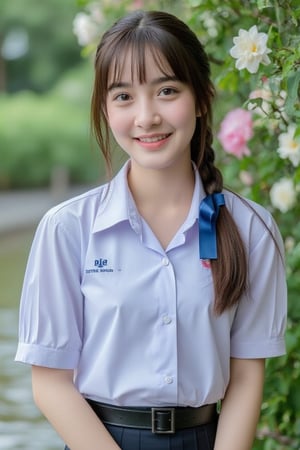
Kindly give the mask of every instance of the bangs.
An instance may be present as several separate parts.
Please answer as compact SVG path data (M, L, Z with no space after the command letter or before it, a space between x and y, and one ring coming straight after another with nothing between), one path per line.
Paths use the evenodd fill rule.
M155 64L164 76L172 76L176 75L163 55L160 50L156 48L153 44L144 43L143 47L136 44L131 44L123 45L119 48L111 62L107 76L107 85L116 83L118 84L121 80L125 61L129 58L131 61L131 81L136 80L141 84L146 83L146 59L151 55Z
M119 85L122 81L124 69L129 60L131 80L125 80L132 83L136 81L143 85L147 80L146 68L149 57L165 77L172 77L189 86L195 95L196 105L202 116L211 114L211 101L214 95L214 90L209 78L210 72L208 61L203 49L196 36L190 32L186 25L182 23L156 13L149 13L137 12L116 23L112 29L105 33L98 47L95 62L94 102L96 110L99 106L99 120L105 123L107 127L106 118L106 106L108 91L111 85Z
M174 38L165 32L157 33L157 30L151 30L143 28L138 28L120 39L116 42L112 42L106 56L102 62L102 86L107 95L108 85L120 83L125 62L129 57L131 60L131 83L134 79L142 84L146 82L146 64L147 56L151 55L155 64L165 77L174 76L180 81L191 84L188 67L184 63L186 60L182 54L178 54L178 44Z

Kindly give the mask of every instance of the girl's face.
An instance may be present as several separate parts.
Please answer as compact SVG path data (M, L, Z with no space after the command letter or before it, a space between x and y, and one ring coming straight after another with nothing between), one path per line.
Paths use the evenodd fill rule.
M131 52L126 55L120 76L116 83L113 79L109 80L108 92L106 105L108 122L115 139L121 147L131 157L131 169L146 169L159 170L173 167L181 168L186 164L190 165L190 143L196 126L196 114L195 97L190 87L176 79L169 66L165 64L163 73L156 63L149 49L145 54L146 64L146 74L144 83L139 82L137 74L132 75Z

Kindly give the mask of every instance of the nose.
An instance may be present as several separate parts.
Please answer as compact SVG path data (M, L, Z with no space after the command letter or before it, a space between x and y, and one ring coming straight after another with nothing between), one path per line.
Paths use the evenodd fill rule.
M159 125L161 122L161 117L154 103L150 101L144 100L139 102L136 112L135 120L134 122L135 126L145 129L145 130L150 129L154 126Z

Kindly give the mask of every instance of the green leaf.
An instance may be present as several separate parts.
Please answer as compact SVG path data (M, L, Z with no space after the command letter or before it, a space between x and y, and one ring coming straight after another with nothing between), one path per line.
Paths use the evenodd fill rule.
M298 92L300 80L300 71L297 71L288 77L287 82L287 98L285 107L286 111L289 116L292 116L294 112L294 108L295 104L298 99Z
M257 3L258 9L260 10L271 7L275 7L274 6L270 0L258 0Z

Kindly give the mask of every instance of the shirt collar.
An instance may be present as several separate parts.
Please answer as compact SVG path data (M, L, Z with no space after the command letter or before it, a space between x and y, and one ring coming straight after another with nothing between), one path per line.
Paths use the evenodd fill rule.
M195 222L199 217L199 206L201 202L205 197L206 195L200 175L198 170L194 162L192 162L194 170L195 178L195 186L192 200L191 207L189 213L185 222L185 227L187 228L193 225Z
M127 175L130 163L129 159L125 164L113 179L113 180L104 187L101 201L93 228L93 232L96 232L104 230L124 221L128 221L135 232L139 234L141 232L142 226L141 219L136 207L135 203L128 186ZM199 207L200 203L206 195L204 189L203 184L196 166L193 162L193 166L195 175L195 186L190 210L184 225L185 230L186 229L193 225L198 218L199 214Z
M100 200L101 204L100 204L93 228L93 232L97 232L111 227L123 221L129 221L133 229L138 233L141 231L141 220L132 196L128 186L127 175L130 163L130 159L124 165L110 183L109 183L104 186L103 193Z

